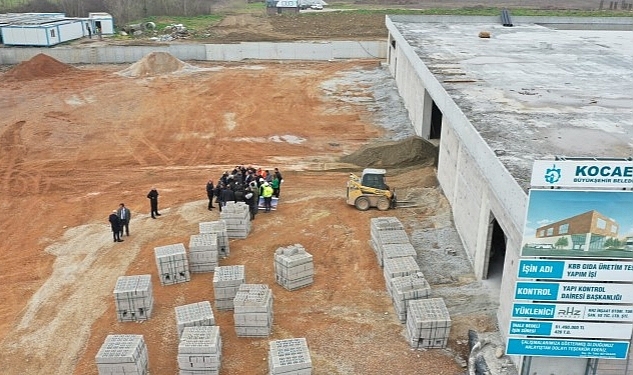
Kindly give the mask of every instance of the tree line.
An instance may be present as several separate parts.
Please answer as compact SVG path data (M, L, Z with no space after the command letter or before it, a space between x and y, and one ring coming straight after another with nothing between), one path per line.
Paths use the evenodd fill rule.
M152 16L192 16L208 14L212 13L215 8L230 0L0 0L0 13L24 13L28 12L43 13L59 12L64 14L68 17L86 17L91 12L106 12L112 15L117 26L122 26L130 22Z

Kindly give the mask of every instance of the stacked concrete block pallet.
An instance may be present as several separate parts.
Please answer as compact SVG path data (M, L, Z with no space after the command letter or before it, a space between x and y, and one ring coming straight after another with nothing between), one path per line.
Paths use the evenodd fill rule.
M274 266L277 283L286 289L292 291L310 285L314 282L314 265L312 255L307 252L303 246L299 244L278 248L275 253L274 258Z
M383 257L382 264L384 267L384 262L386 259L390 259L402 257L417 257L417 253L411 243L407 242L408 243L388 244L384 244L382 247L382 255Z
M266 337L270 335L272 329L273 319L273 300L272 291L267 285L261 284L242 284L239 289L234 299L234 326L238 337Z
M393 244L411 244L408 236L404 230L402 223L396 217L384 217L380 218L371 218L370 228L371 238L370 245L375 253L380 266L383 266L383 251L384 245Z
M116 334L118 335L108 335L95 357L99 375L144 375L148 374L148 367L149 369L147 347L142 335Z
M443 298L432 298L430 299L422 299L409 301L407 309L406 332L408 341L413 349L445 348L447 344L451 326L451 320Z
M404 230L391 230L389 231L382 231L378 232L377 238L374 244L374 249L378 262L381 267L384 266L384 246L391 244L410 244L410 240L407 234Z
M380 231L397 230L404 230L403 224L395 217L379 217L375 218L370 218L370 224L372 239L376 233Z
M219 221L203 222L199 223L199 234L213 233L217 235L218 241L218 249L220 257L228 257L230 253L229 240L225 221Z
M294 338L274 341L269 342L269 375L312 375L312 364L307 342L305 338Z
M220 310L232 310L234 305L233 301L240 286L245 283L245 269L244 265L233 265L231 266L222 266L216 267L213 280L215 307Z
M219 218L226 223L226 230L229 238L246 238L250 232L251 226L249 208L245 202L227 202L226 206L223 207Z
M181 337L185 327L202 326L211 326L215 325L215 320L210 301L199 302L175 307L178 335Z
M410 300L424 299L428 298L430 293L430 287L422 272L417 272L406 276L399 276L390 279L387 284L387 290L392 299L395 311L401 323L405 323L407 315L407 306Z
M387 286L391 279L395 277L407 276L419 272L421 272L419 266L416 261L413 257L409 256L409 257L394 258L390 259L386 259L384 265L383 273L385 280Z
M220 373L222 344L219 327L217 326L196 326L184 328L178 347L178 355L177 359L179 368L179 375L217 375Z
M135 321L142 321L150 318L153 310L153 296L151 280L151 275L137 275L133 276L122 276L118 278L114 290L114 297L118 322Z
M218 265L219 252L218 249L218 235L215 233L206 233L202 234L190 235L189 250L189 265L191 273L213 272Z
M173 244L154 248L156 262L161 285L170 285L190 281L190 273L188 260L184 244L181 243L177 244Z

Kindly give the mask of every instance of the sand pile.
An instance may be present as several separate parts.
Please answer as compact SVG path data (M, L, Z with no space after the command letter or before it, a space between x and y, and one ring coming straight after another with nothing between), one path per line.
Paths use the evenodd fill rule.
M141 77L162 75L177 72L189 67L190 66L167 52L152 52L127 68L119 72L119 74L130 77Z
M411 137L400 141L384 142L366 145L354 153L340 158L341 162L354 164L363 167L390 168L399 168L417 165L426 166L435 164L437 156L437 148L427 141L419 137Z
M69 65L61 62L47 55L41 53L28 60L20 63L5 73L4 77L6 78L20 81L51 77L76 69Z

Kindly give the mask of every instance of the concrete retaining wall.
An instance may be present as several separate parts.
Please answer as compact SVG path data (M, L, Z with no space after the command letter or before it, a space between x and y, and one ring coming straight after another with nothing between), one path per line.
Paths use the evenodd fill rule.
M385 59L387 50L387 41L331 41L325 42L274 43L270 42L227 44L179 44L144 46L57 47L53 48L0 48L0 65L13 65L30 59L40 53L46 54L62 62L70 64L102 64L133 63L152 52L166 52L183 61L197 60L204 61L237 61L249 59L260 60L319 60L323 61L341 59Z

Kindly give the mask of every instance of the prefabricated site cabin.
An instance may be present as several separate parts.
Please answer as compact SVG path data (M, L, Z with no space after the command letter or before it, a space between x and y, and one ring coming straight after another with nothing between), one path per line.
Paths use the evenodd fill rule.
M39 46L48 47L98 33L96 31L99 27L103 35L111 34L115 31L112 17L106 13L90 13L89 18L67 18L61 13L25 13L23 14L8 14L0 15L0 40L6 46Z
M94 12L89 14L88 19L85 19L84 22L89 22L91 23L93 35L96 34L96 30L101 30L102 35L111 35L115 33L113 17L110 14L102 12Z

